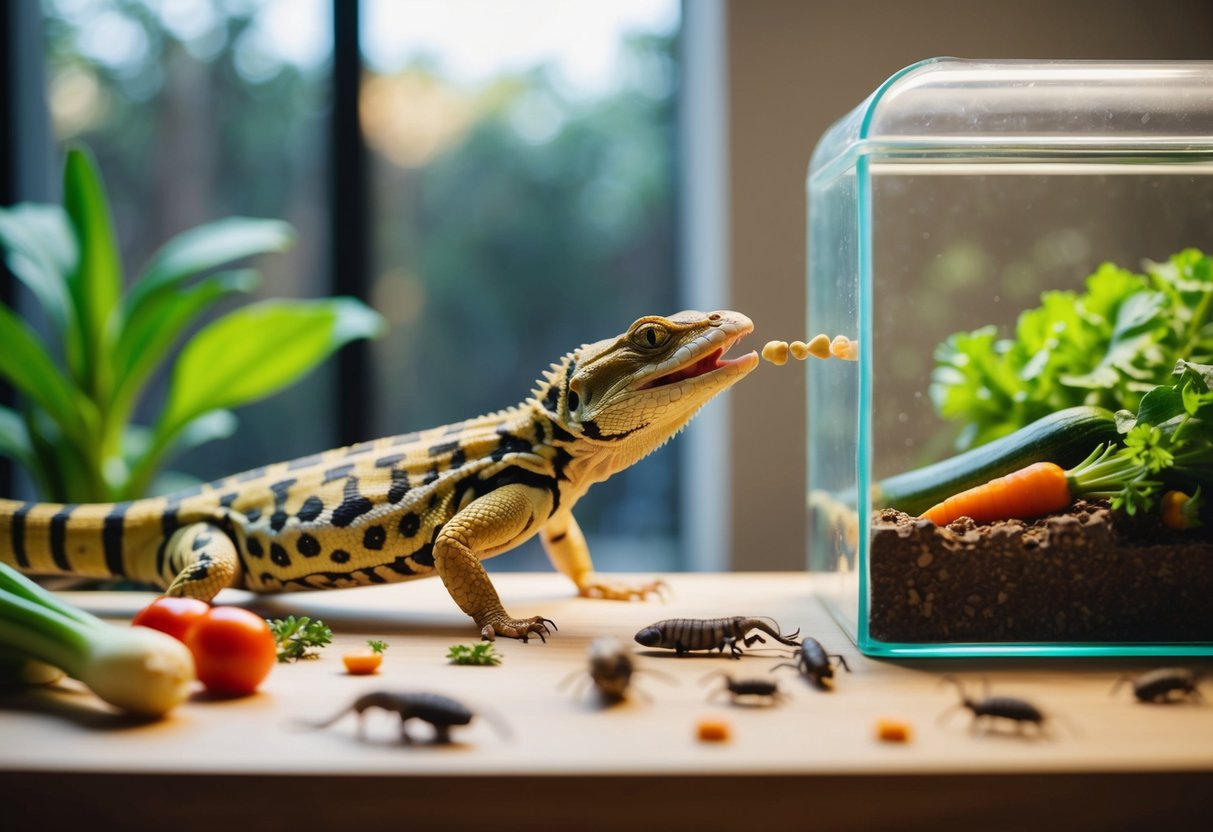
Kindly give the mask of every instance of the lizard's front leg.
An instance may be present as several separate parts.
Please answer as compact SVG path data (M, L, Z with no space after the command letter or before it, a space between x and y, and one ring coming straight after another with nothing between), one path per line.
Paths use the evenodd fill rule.
M240 573L240 563L234 542L217 526L203 521L182 527L166 543L165 577L171 580L164 595L197 598L208 602L223 588L235 585Z
M575 519L570 512L564 511L553 516L540 530L540 537L545 550L556 569L576 583L580 596L619 600L643 599L650 593L659 594L666 585L660 580L634 585L607 578L594 571L587 543Z
M492 641L497 634L526 641L529 634L536 633L543 641L551 621L539 616L526 619L510 618L502 605L498 595L481 563L479 554L501 548L523 536L549 509L550 499L546 492L521 484L511 484L499 488L474 500L456 514L443 526L434 543L433 550L435 567L450 594L461 609L475 620L484 639Z

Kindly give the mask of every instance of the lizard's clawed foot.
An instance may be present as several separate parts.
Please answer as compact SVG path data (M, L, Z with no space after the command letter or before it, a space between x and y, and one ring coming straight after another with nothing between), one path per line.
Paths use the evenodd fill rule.
M663 580L657 580L637 585L614 581L605 580L596 575L579 584L579 593L582 597L624 601L645 600L651 593L664 601L663 590L668 591L669 587Z
M546 642L545 636L558 629L554 622L541 616L537 616L526 619L515 619L504 617L495 618L484 624L481 630L481 640L494 641L497 635L519 639L526 643L530 634L538 635L542 642Z

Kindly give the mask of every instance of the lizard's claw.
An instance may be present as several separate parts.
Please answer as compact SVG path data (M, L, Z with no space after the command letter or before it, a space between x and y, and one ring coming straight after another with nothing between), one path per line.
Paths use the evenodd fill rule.
M526 619L514 619L503 616L489 621L481 629L481 640L494 641L496 635L519 639L526 643L530 634L538 635L542 641L546 642L545 636L558 629L554 622L541 616L536 616Z
M638 600L645 600L649 594L654 594L664 602L663 590L668 591L670 587L662 580L657 580L637 585L599 579L595 577L582 583L579 587L579 595L583 597L625 601Z

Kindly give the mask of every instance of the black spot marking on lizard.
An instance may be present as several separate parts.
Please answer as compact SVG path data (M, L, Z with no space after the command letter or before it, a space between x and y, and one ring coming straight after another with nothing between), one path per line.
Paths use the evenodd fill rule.
M272 514L270 520L270 527L275 531L280 531L286 525L289 515L283 510L279 509Z
M347 550L337 549L330 553L330 558L333 563L342 564L347 563L350 559L350 554Z
M531 424L532 430L535 436L535 444L543 444L545 439L545 430L543 421L538 418L533 419Z
M421 566L433 567L435 563L433 549L435 543L444 526L439 525L434 528L430 541L421 547L410 556L413 561Z
M343 502L333 511L331 521L335 527L347 527L362 515L372 510L373 504L368 498L361 496L358 490L358 478L350 477L346 482Z
M557 422L553 421L550 425L552 430L552 435L553 441L568 443L574 442L576 437Z
M290 557L285 548L276 542L271 544L271 551L270 558L272 562L281 567L290 567L292 562Z
M191 551L197 551L212 543L212 538L210 534L204 532L196 535L191 545Z
M410 489L408 472L398 469L391 470L391 484L387 496L388 501L393 504L399 503Z
M402 575L414 575L418 573L408 564L406 556L396 557L392 562L385 565L390 569L395 572Z
M438 466L436 464L426 475L423 481L423 485L429 485L437 481L440 475Z
M355 456L364 453L373 449L374 443L373 441L366 441L357 443L347 448L345 455L347 457Z
M116 503L110 513L105 517L102 531L104 556L107 570L112 574L118 576L124 575L124 568L122 554L124 530L125 526L124 517L130 506L129 502Z
M263 477L266 472L266 467L262 466L244 472L235 476L234 481L238 483L246 482Z
M78 506L70 504L64 506L51 518L50 535L50 545L52 558L56 566L63 571L70 572L72 568L66 552L66 524L68 519Z
M454 440L446 442L440 443L429 447L427 451L428 455L432 457L441 456L457 450L459 446L459 440Z
M415 512L409 512L403 515L399 523L399 533L408 539L416 535L420 527L420 518Z
M302 522L310 522L316 519L324 510L324 502L318 497L314 495L308 497L301 506L298 511L296 516Z
M250 523L255 523L262 517L262 512L260 508L250 508L245 513L246 520Z
M588 420L582 423L583 433L589 438L602 441L618 441L647 426L647 423L636 426L623 432L611 434L603 434L599 425L593 420Z
M381 457L375 460L374 465L377 468L391 468L405 459L406 454L393 454Z
M572 461L572 456L564 447L557 447L554 457L552 461L554 473L558 481L568 481L566 470L567 465Z
M323 485L349 476L354 469L355 465L353 463L349 463L328 469L324 474Z
M288 478L275 482L269 486L270 491L274 494L276 504L284 503L288 496L290 488L297 483L297 479L293 478Z
M221 507L230 508L238 497L238 492L229 492L223 495L219 499L219 503Z
M287 470L297 470L311 467L320 463L323 458L323 454L318 453L295 459L288 463Z
M313 535L305 533L298 538L296 543L296 547L300 554L306 557L317 557L321 552L321 544Z
M455 451L452 455L449 464L451 469L457 469L462 467L466 461L466 453L464 449L460 448Z
M27 569L30 565L25 545L25 529L26 515L37 503L26 502L15 511L11 518L10 534L11 538L11 547L18 566Z
M387 583L387 580L378 574L373 567L367 569L359 570L359 573L365 576L371 583L380 584Z
M559 400L560 392L555 384L550 384L542 401L543 408L555 415L559 415Z
M247 538L246 544L246 548L249 554L254 557L264 557L264 548L259 538L251 536Z
M364 548L371 550L378 550L382 549L386 539L386 533L384 529L381 525L375 525L367 528L364 534L363 543Z
M157 548L156 563L156 575L164 575L166 548L169 540L179 527L177 497L170 496L167 502L161 518L161 540Z

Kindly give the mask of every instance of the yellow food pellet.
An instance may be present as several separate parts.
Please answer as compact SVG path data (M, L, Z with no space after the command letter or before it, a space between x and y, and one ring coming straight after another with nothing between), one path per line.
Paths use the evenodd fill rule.
M836 357L845 360L853 361L858 359L858 341L853 341L843 335L839 335L834 338L830 345L830 352Z
M792 356L797 360L803 361L809 356L808 345L801 341L794 341L790 343L789 348Z
M722 720L703 719L697 723L697 736L700 742L727 742L731 737L731 731L728 723Z
M890 719L878 719L876 723L876 736L881 742L900 743L906 743L911 740L912 732L910 725L902 721Z
M763 348L762 353L762 357L766 360L778 366L785 364L788 361L789 349L788 343L784 341L769 341Z
M830 340L828 336L824 334L819 334L811 339L807 346L808 353L816 358L827 359L831 356L830 347Z

